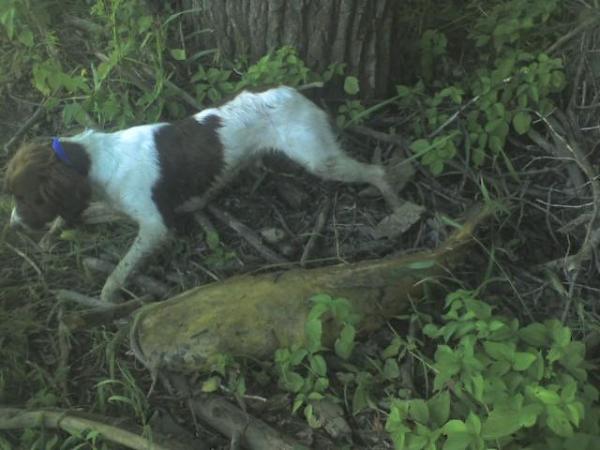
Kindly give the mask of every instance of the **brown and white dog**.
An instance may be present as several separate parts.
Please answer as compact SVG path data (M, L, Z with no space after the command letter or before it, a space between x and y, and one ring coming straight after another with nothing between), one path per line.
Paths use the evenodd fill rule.
M69 222L75 222L93 197L100 198L138 223L139 230L133 244L106 281L101 294L102 300L113 301L141 260L165 241L176 214L202 208L210 195L250 159L269 150L280 151L312 173L325 179L371 184L378 188L392 209L397 210L401 202L387 181L383 167L359 162L346 155L338 143L325 112L293 88L282 86L259 93L243 92L220 107L206 109L186 119L173 123L161 123L138 126L112 133L106 133L88 130L76 136L22 146L8 164L5 182L6 190L16 198L10 221L12 225L40 228L58 216Z

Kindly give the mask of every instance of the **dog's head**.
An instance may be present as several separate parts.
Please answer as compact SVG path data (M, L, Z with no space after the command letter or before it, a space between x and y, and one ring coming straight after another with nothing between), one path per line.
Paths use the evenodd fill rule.
M75 222L88 204L91 190L87 177L87 172L89 168L89 158L80 145L73 143L64 143L66 154L78 163L76 165L60 160L53 149L52 145L50 141L43 143L31 143L23 145L8 163L4 185L6 191L15 197L15 206L11 215L11 225L23 225L29 228L38 229L59 216L68 222Z

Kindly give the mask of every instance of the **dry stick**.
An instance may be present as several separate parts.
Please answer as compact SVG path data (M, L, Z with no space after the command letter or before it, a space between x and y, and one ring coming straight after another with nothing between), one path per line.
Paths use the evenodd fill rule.
M259 235L238 220L229 213L218 208L212 205L208 205L207 209L211 214L237 232L256 250L267 260L271 263L278 264L287 263L289 261L265 246L262 242L262 240Z
M327 216L329 212L331 206L331 202L329 198L326 198L320 210L312 233L303 251L300 261L300 265L304 267L308 258L309 258L318 238L324 227L326 223Z
M241 437L242 444L252 450L272 449L283 450L306 450L306 447L296 442L291 438L282 434L261 420L251 416L221 397L213 394L203 394L195 398L191 398L186 380L182 376L172 375L168 379L180 395L190 399L189 404L195 414L209 425L231 439L235 437Z
M73 435L83 435L90 431L96 431L106 440L136 450L189 450L189 447L173 439L159 436L155 432L150 440L142 436L142 430L137 426L134 432L114 425L117 420L112 418L66 410L47 410L43 409L33 410L0 406L0 430L19 429L25 429L37 427L56 429L61 429ZM199 449L206 448L200 444L193 447Z
M403 149L409 149L410 145L410 142L398 135L391 134L375 130L364 126L355 125L350 128L350 130L363 135L368 136L380 141L389 143L397 145Z
M54 293L58 301L66 301L76 303L83 306L90 308L97 308L106 307L107 303L92 297L87 296L82 294L75 291L69 290L62 289L54 291Z
M600 241L600 233L594 229L599 217L600 209L600 184L590 163L573 138L571 138L571 143L557 130L562 127L555 119L542 117L541 118L550 130L557 145L563 148L563 151L571 154L577 164L587 177L591 186L593 199L593 206L592 215L588 223L584 240L578 252L559 261L560 265L566 269L567 274L570 274L570 285L568 293L567 303L561 317L562 322L565 322L569 310L573 299L575 284L583 263L589 259L593 251ZM570 127L567 117L563 115L562 120L566 128ZM556 260L547 264L552 265L556 264Z
M45 106L42 104L40 104L36 111L33 114L17 131L9 140L4 146L4 150L6 154L8 154L12 145L34 124L41 118L42 114L45 110Z
M160 297L168 296L170 289L165 284L149 276L141 274L135 274L132 278L133 282L147 292ZM92 270L107 274L111 274L116 265L101 259L90 257L83 258L83 265Z
M575 161L573 161L573 157L571 153L564 150L564 148L554 145L549 142L539 133L535 129L530 129L526 135L536 144L550 154L558 158L568 159L569 163L567 167L567 171L576 191L580 190L585 184L584 178Z
M440 133L449 125L457 119L460 115L465 110L471 105L478 101L482 95L477 95L469 100L468 102L463 105L451 116L441 125L435 130L427 136L427 139L432 139ZM510 78L503 80L503 83L510 81Z
M17 248L13 246L7 242L4 242L5 245L19 256L25 260L34 270L40 278L44 278L41 270L33 260L23 252Z
M71 330L94 326L105 323L108 323L130 314L146 304L150 298L143 296L142 297L130 300L119 304L109 303L104 306L89 309L79 312L75 312L65 315L64 322L68 327Z
M598 17L594 17L584 21L579 25L570 31L566 34L562 36L553 44L544 51L545 53L550 54L552 53L564 44L579 34L585 29L590 26L596 24L598 21Z

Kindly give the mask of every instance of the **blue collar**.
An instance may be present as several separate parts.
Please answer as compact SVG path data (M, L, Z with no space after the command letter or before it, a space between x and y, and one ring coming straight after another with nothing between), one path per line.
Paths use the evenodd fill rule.
M56 137L52 139L52 148L59 160L66 164L70 166L72 166L72 164L62 145L60 141L60 139Z

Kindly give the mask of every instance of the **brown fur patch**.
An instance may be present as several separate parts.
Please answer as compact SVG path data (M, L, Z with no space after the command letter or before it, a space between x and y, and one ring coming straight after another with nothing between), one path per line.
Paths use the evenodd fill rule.
M222 172L223 166L223 147L216 130L221 127L221 119L217 116L208 116L200 123L192 117L164 126L157 131L154 138L158 153L161 170L161 178L153 189L153 198L167 225L173 225L175 220L175 208L191 198L205 193L213 184Z
M69 166L57 158L52 149L50 141L45 143L32 143L23 145L8 163L4 184L5 190L15 196L16 208L18 214L26 225L32 228L39 228L60 215L67 223L76 221L89 202L91 191L86 175L89 169L90 162L87 154L80 144L68 142L63 142L63 147L73 165Z

